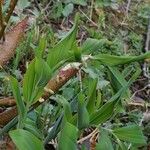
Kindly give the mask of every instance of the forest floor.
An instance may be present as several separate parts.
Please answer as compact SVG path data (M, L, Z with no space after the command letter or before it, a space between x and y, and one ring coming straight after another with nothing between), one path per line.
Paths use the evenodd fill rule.
M15 9L10 21L8 28L26 16L29 15L30 24L25 36L26 40L21 43L17 49L17 52L14 57L4 69L0 71L0 92L1 98L12 96L12 91L7 79L5 78L7 74L12 74L16 76L19 81L21 81L26 70L29 61L33 59L34 55L34 50L38 44L39 40L39 37L46 36L47 43L47 47L52 48L70 29L73 26L75 14L79 11L80 17L79 27L77 38L77 42L79 46L82 46L85 41L90 38L94 40L96 44L96 49L93 54L101 53L106 54L110 54L119 56L126 55L139 55L150 50L150 4L149 0L127 0L129 1L121 0L117 1L113 0L102 1L96 0L67 0L65 1L61 0L57 1L49 0L42 0L44 1L34 0L31 1L25 0L19 2ZM110 124L127 124L140 122L143 129L143 131L148 143L146 147L142 147L139 149L150 150L150 111L149 113L150 105L150 65L149 61L146 61L135 64L120 66L118 71L122 71L127 82L130 78L130 72L135 71L139 69L141 71L139 76L132 84L130 88L130 96L128 97L130 100L130 105L127 109L127 111L122 113L115 121L110 122ZM102 97L107 99L112 93L112 89L109 81L104 68L100 71L97 71L97 63L89 65L84 71L89 74L91 78L97 76L101 76L101 81L98 86L101 87ZM77 94L74 92L76 80L71 81L63 88L58 92L61 94L67 99L73 99ZM81 139L89 135L96 128L88 128L83 134ZM0 112L3 112L7 109L4 107L0 107ZM47 147L55 145L55 140L53 143L47 144ZM87 143L85 139L85 144L89 145ZM102 42L106 40L108 42ZM47 48L45 52L48 52Z

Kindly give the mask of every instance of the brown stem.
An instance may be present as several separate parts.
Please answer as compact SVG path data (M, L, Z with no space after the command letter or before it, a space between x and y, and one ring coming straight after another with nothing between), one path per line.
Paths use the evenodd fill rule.
M4 38L4 32L8 22L13 12L15 7L17 4L18 0L11 0L10 5L9 3L9 8L8 8L6 17L4 18L4 22L2 28L1 26L0 35L0 40L3 36Z
M75 76L78 71L82 65L82 63L72 63L67 65L59 71L58 75L53 78L50 80L45 88L45 92L42 97L44 100L48 99L48 97L52 95L58 91L64 84L74 76ZM0 120L0 126L4 126L5 125L10 121L16 116L17 116L18 112L17 114L17 108L12 108L14 109L14 113L11 114L13 115L9 115L10 113L9 111L13 112L12 109L11 109L0 114L0 118L3 118L1 119ZM39 100L38 102L33 105L32 108L33 109L37 107L45 101L40 102ZM86 61L90 59L91 57L90 55L85 57L84 56L83 61Z
M4 21L3 23L4 20L3 19L2 6L2 1L0 0L0 33L2 29L3 31L4 25ZM3 37L2 35L3 39L5 38Z
M7 24L12 14L14 9L17 4L18 0L11 0L9 7L8 11L7 9L7 14L5 18L5 21Z
M2 4L0 0L0 24L1 26L0 27L2 27L3 18L2 9Z
M17 115L17 109L15 105L13 108L6 111L0 114L0 127L4 127L2 126L5 125Z
M74 76L75 76L78 70L79 69L72 67L70 67L64 70L62 69L56 77L50 80L46 87L46 90L43 96L42 96L45 100L50 96L56 92L70 79ZM17 108L15 107L11 109L0 114L0 126L4 126L5 125L16 116L17 116L18 112L17 114ZM43 103L38 101L38 102L33 105L32 107L35 108L39 106L39 105Z
M0 107L8 107L16 105L16 100L15 102L14 98L8 97L9 98L4 98L0 100Z
M0 45L0 66L4 67L4 64L5 66L8 62L14 55L16 51L16 49L18 45L22 39L28 26L28 18L26 18L20 22L15 26L8 32L6 32L5 37L8 40L6 40L1 44Z

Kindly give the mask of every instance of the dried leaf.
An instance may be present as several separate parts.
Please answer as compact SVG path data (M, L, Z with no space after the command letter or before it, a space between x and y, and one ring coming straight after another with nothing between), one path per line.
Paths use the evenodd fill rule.
M27 28L28 22L28 18L26 18L20 22L11 30L5 34L5 40L4 42L0 44L0 66L4 66L11 57L13 57L13 56L15 53L15 51L24 34L25 29Z

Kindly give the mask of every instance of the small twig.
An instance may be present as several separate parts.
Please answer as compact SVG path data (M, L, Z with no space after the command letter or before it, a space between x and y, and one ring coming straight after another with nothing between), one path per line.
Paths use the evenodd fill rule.
M98 25L91 19L80 9L80 8L79 6L79 11L91 22L94 26L98 27Z
M148 24L147 37L145 45L145 51L147 52L149 50L150 38L150 15L149 17Z
M128 102L130 103L127 103L127 107L128 107L132 106L146 108L144 107L149 108L150 108L150 104L148 103L149 104L143 103L132 102Z
M99 132L97 127L94 131L93 129L93 132L88 135L85 137L84 137L76 142L79 144L82 143L86 140L90 138L94 135Z
M82 91L83 91L82 79L81 70L80 68L77 74L79 82L81 92Z
M93 10L94 0L91 0L91 5L90 14L90 18L92 21Z
M43 10L42 9L43 12L47 10L50 6L52 2L53 1L49 1L49 2Z
M138 90L134 92L130 99L134 99L132 98L138 93L145 90L145 89L149 87L147 84L146 86L141 89Z
M128 17L129 9L131 2L131 0L128 0L127 7L126 8L125 15L122 22L121 21L121 25L127 25L126 21Z
M15 7L17 4L18 0L11 0L10 4L9 5L9 9L7 10L7 14L5 18L5 21L7 24L13 12Z
M4 24L3 19L2 6L2 2L0 0L0 33L3 28ZM4 41L4 36L3 39Z
M0 107L5 107L3 106L8 107L16 105L16 101L12 98L11 97L9 98L10 97L6 98L0 99Z
M0 23L1 27L0 25L1 28L3 24L3 17L2 8L2 4L1 0L0 1Z
M34 0L34 1L36 4L39 10L41 11L42 9L37 0Z
M9 3L9 8L8 8L6 17L4 17L4 23L0 31L0 40L3 36L4 38L4 32L8 22L11 16L18 1L19 0L11 0L10 5Z
M148 79L148 85L150 88L150 73L148 61L147 60L144 64L143 71L144 76ZM148 27L146 40L145 45L145 52L148 52L149 51L150 37L150 17L149 15L148 23Z
M129 9L131 2L131 0L128 0L127 6L126 9L126 16L128 16Z

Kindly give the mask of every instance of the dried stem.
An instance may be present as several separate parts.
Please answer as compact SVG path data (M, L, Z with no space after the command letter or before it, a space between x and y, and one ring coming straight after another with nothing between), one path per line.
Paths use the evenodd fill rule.
M1 26L2 28L3 20L2 8L2 4L1 0L0 1L0 26L1 24L0 28Z
M145 46L145 51L147 52L149 50L150 40L150 16L149 14L148 23L147 36Z
M56 77L50 80L46 87L47 91L46 90L43 96L42 96L45 100L50 96L56 92L70 79L74 76L75 76L78 71L78 69L70 66L67 67L69 68L63 68ZM1 126L5 125L16 116L17 116L18 112L17 114L17 109L15 106L13 109L13 112L12 109L11 109L2 113L0 113L0 126ZM31 109L33 109L37 107L45 101L39 102L39 101L33 105ZM80 64L77 66L79 67L82 65ZM13 101L15 101L14 99Z
M3 21L2 20L3 24L1 27L0 34L0 40L3 36L4 38L4 32L8 22L13 12L15 7L17 4L18 0L11 0L11 3L10 1L9 7L7 11L7 14L4 18L5 19L2 19ZM0 15L2 16L0 17L3 18L2 13ZM1 8L2 8L2 7L1 6Z
M4 20L3 19L2 6L2 1L0 0L0 33L1 31L2 30L4 26L4 21L3 23ZM5 38L3 37L2 35L3 39Z
M148 79L148 85L150 88L150 76L149 63L150 65L149 60L146 60L143 67L143 72L144 76ZM145 52L148 52L149 51L150 39L150 14L148 20L148 24L147 35L145 45Z
M80 138L77 142L78 144L82 144L85 140L92 138L91 137L99 132L97 127L96 129L92 131L93 132L89 134L81 139Z
M26 18L24 19L15 26L8 32L6 32L5 37L8 40L6 40L1 44L0 45L0 66L3 67L7 64L9 60L13 57L16 51L16 49L18 45L24 36L25 32L26 28L27 30L28 24L28 18Z
M129 9L131 2L131 0L128 0L128 1L126 9L126 15L128 16Z
M12 14L14 9L17 4L18 0L11 0L9 7L8 11L7 9L7 14L5 18L5 21L7 24Z
M0 102L0 107L8 107L16 105L16 100L15 102L14 98L9 97L7 98L1 99Z
M74 62L76 63L71 63L67 65L59 71L58 75L53 78L50 80L45 88L45 91L42 97L44 100L48 99L48 97L52 95L58 91L66 82L76 75L76 74L80 68L83 64L82 63ZM16 116L17 116L18 112L17 114L17 109L18 108L14 107L14 111L13 113L12 109L11 109L7 111L2 112L4 113L0 113L0 126L6 125L6 124ZM37 107L45 101L39 101L37 102L32 106L30 110L32 110ZM88 56L83 57L83 61L88 61L91 57L90 55ZM12 100L15 101L15 100L16 99Z

